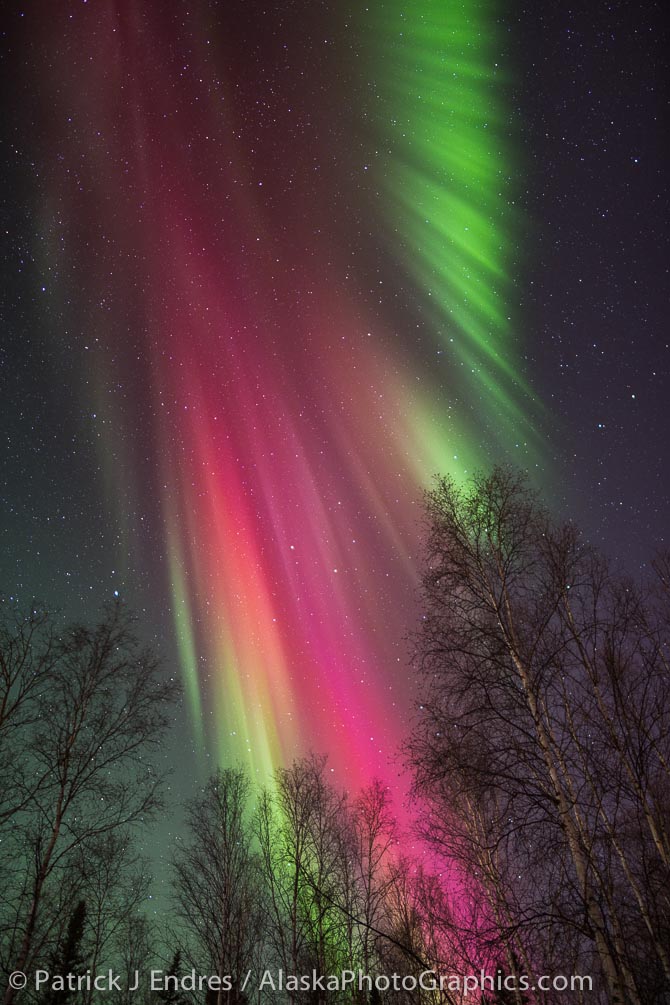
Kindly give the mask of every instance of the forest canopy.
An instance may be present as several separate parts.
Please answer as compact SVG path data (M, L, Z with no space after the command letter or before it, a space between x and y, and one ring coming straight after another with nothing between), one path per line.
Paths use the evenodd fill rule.
M155 758L179 709L180 688L149 646L141 645L134 620L117 603L92 626L68 625L38 609L3 603L0 630L0 871L0 962L5 976L17 971L86 972L112 967L124 989L105 992L118 1002L223 1002L238 1005L270 995L297 1002L466 1001L458 984L432 991L419 982L421 973L450 974L454 981L485 971L492 983L480 988L480 1003L554 1004L565 999L564 986L538 988L542 975L588 975L593 984L572 987L571 1002L667 1003L670 986L670 559L658 555L641 581L629 577L591 546L572 523L557 523L519 472L499 467L462 485L442 477L426 495L421 618L413 633L413 667L419 699L402 753L413 783L409 833L401 827L389 786L378 779L356 794L338 788L323 756L311 754L277 767L272 781L260 786L241 765L220 765L187 802L164 877L170 908L162 917L147 911L148 867L141 849L163 804L166 779ZM272 989L262 974L405 974L409 983L402 988ZM190 973L218 975L220 990L203 992L194 984L130 992L136 974L154 967L177 980ZM6 984L5 1001L96 1001L103 992L18 989Z

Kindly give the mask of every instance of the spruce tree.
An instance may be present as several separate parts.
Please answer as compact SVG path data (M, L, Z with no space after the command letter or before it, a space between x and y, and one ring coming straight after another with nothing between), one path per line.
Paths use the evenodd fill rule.
M84 900L80 900L70 916L64 938L58 945L51 959L50 972L53 975L77 974L84 969L84 962L81 951L86 917L86 904ZM59 990L48 989L42 1000L44 1005L60 1005L76 996L77 992L69 989Z

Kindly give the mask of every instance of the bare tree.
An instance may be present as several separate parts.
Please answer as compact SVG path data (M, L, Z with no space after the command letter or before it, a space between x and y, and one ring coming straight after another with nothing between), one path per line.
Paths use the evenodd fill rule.
M350 920L338 906L350 896L343 888L342 868L350 878L352 864L350 858L351 851L343 837L342 829L348 818L347 797L337 792L327 781L324 774L325 760L312 755L276 772L274 788L261 794L255 826L260 851L268 911L268 945L283 968L290 973L307 973L313 968L323 974L335 972L346 965L352 945Z
M189 804L186 837L179 841L174 861L175 890L175 909L184 934L183 955L202 973L214 973L232 978L232 989L219 992L219 1000L239 1002L245 972L256 965L262 934L262 909L258 858L253 849L249 818L250 782L243 768L218 770L208 782L202 795Z
M424 685L422 708L408 750L418 793L429 800L423 831L435 844L455 856L487 898L492 926L500 926L510 961L522 958L528 969L551 961L542 946L584 965L592 954L601 969L608 1002L662 1002L670 987L668 963L668 845L670 718L666 633L649 593L615 572L581 537L572 525L557 526L519 476L499 468L489 477L477 476L465 490L444 478L428 496L428 569L424 581L424 616L417 646Z
M128 935L128 919L139 916L150 889L150 874L147 860L137 852L128 830L119 828L102 835L98 838L78 847L71 857L68 869L70 883L74 882L87 907L85 932L86 966L93 973L101 972L104 967L113 966L118 962L120 942ZM94 990L85 990L80 997L83 1002L90 1003L94 997Z
M52 684L52 675L58 663L62 648L53 620L44 612L34 607L25 612L14 602L3 597L0 601L0 775L3 781L0 791L0 826L28 804L32 795L45 780L42 774L31 774L25 771L25 757L29 751L30 729L38 721L40 704L39 697Z
M357 877L360 894L355 909L360 922L360 931L362 966L365 973L370 973L375 969L379 956L379 932L384 930L389 893L395 877L395 854L398 838L396 821L392 811L388 789L377 779L359 793L353 804L352 819Z
M165 964L161 957L154 928L146 917L139 913L129 913L123 920L121 927L115 930L114 940L115 956L117 961L118 971L121 975L121 991L105 992L105 999L111 999L115 1005L142 1005L155 1004L158 995L150 990L149 982L143 983L134 991L135 973L146 974L151 967L150 961L155 961L156 968L161 963ZM177 1001L172 1005L182 1005Z
M14 700L12 716L15 723L20 709L21 723L12 739L12 749L21 751L21 771L16 777L9 833L18 857L14 857L12 920L5 929L6 959L13 969L27 970L38 946L41 913L81 849L92 849L107 836L147 822L159 808L162 777L152 762L152 753L163 739L179 689L175 681L164 676L153 652L139 643L131 621L120 605L113 606L95 629L79 626L60 631L46 618L33 631L30 614L19 634L24 653L17 659L12 649L7 664L39 667L40 685L35 688L14 683L23 696L18 706ZM15 992L7 987L5 1005L12 1003ZM14 681L20 681L23 670L14 673Z

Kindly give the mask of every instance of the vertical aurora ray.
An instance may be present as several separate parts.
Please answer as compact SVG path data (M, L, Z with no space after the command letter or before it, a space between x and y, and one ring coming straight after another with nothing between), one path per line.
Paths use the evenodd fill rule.
M399 266L413 280L434 337L448 361L461 399L467 403L459 410L474 439L484 423L505 453L514 448L536 453L539 439L530 416L538 410L519 361L519 317L515 306L514 273L522 224L516 205L518 167L510 138L512 117L504 102L510 83L502 58L501 29L496 5L488 0L422 0L409 6L397 2L370 9L376 43L374 59L379 99L375 121L380 144L391 155L379 179L385 193L387 232ZM446 435L441 470L450 468L450 437Z
M199 6L186 25L168 17L162 4L125 2L77 9L78 44L69 63L54 66L51 92L71 133L51 178L52 199L67 224L68 242L87 248L90 261L79 276L80 308L96 363L96 397L109 403L99 447L107 494L112 497L126 550L137 533L127 502L139 498L163 547L147 560L150 577L167 581L175 639L197 749L224 762L244 761L259 778L310 748L328 753L335 771L352 786L395 770L388 767L406 727L410 690L403 639L414 620L421 489L437 470L461 475L531 437L511 320L511 249L516 225L509 207L509 157L499 145L503 116L485 30L494 16L478 4L417 4L404 13L393 3L360 29L374 49L382 98L377 126L391 152L384 184L387 237L379 242L395 261L383 277L388 288L400 277L409 299L418 302L433 347L427 364L402 319L385 316L371 296L345 282L349 269L310 188L294 192L284 179L301 166L300 152L282 142L293 108L277 126L266 126L277 163L257 162L245 128L240 81L229 69L235 58L224 20L217 39ZM281 119L281 95L267 93L273 117ZM114 458L122 458L121 487L114 492ZM134 411L117 394L120 387L133 389ZM244 62L249 95L256 85ZM48 31L66 30L57 17Z
M168 514L166 521L168 574L172 593L172 610L174 631L193 733L199 755L203 753L205 747L202 706L196 641L193 630L193 619L189 594L184 573L184 561L179 534Z

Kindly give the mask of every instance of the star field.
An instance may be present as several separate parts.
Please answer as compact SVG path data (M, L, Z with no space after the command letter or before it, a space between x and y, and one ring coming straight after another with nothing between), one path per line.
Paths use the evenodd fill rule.
M559 514L574 516L600 546L636 571L668 536L668 209L662 122L667 110L661 11L656 4L567 7L425 3L413 5L231 4L84 3L40 4L4 14L3 338L0 365L3 452L0 588L26 601L34 596L72 616L90 616L117 595L139 613L143 629L185 681L185 708L176 724L177 788L216 761L245 760L259 777L310 747L328 752L336 773L350 785L400 770L394 761L413 697L405 637L415 622L422 491L437 471L462 476L502 459L525 468Z

